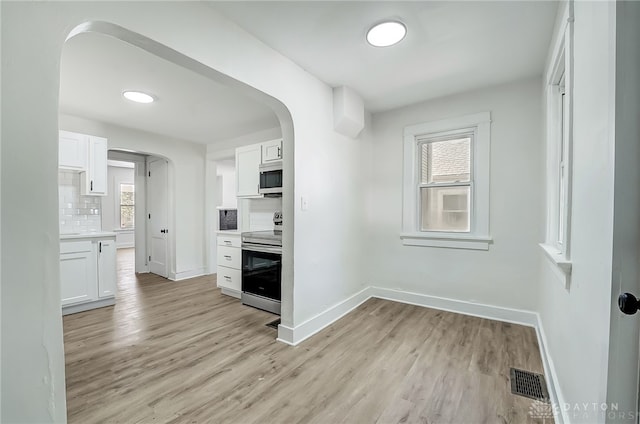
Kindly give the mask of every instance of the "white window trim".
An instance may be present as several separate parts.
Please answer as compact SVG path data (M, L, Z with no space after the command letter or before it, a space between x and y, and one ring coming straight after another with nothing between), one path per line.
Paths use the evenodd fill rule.
M545 73L546 92L546 173L547 177L546 196L547 213L545 242L540 244L544 254L554 267L554 271L564 286L568 289L572 268L570 242L571 228L573 133L573 55L572 46L573 30L572 3L565 5L561 20L562 23L553 44L551 60ZM566 131L564 155L565 161L565 172L564 187L565 195L564 216L559 218L559 171L558 167L562 144L558 140L559 129L562 123L558 122L559 111L558 92L558 81L564 72L564 84L567 102L566 107ZM559 219L563 219L563 234L558 233ZM563 240L562 244L557 242L559 238Z
M491 120L490 111L415 125L404 128L404 135L403 206L402 229L400 236L404 245L468 249L477 250L488 250L489 245L492 241L489 231L490 153L490 126ZM416 194L416 188L418 184L417 160L418 150L418 139L431 134L435 135L462 130L469 132L472 128L474 132L471 155L472 159L473 185L471 204L471 232L462 232L419 231L418 200Z

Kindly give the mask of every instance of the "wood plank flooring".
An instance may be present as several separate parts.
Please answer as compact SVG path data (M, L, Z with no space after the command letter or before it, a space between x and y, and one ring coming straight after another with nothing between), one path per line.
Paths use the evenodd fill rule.
M372 299L326 329L294 348L275 341L276 330L264 326L276 316L240 304L238 300L220 294L212 275L175 283L150 274L136 276L133 271L133 249L118 250L118 271L119 291L116 306L64 316L68 423L94 423L517 423L544 422L528 415L532 400L510 394L509 371L510 366L543 373L534 329L525 327L376 299Z

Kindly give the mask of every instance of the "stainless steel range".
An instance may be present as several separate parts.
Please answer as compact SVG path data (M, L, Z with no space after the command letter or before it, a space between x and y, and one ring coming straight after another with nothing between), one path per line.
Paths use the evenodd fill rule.
M241 297L242 303L251 306L271 312L279 315L281 310L281 273L282 267L281 263L282 251L282 232L278 230L265 231L245 232L241 235L242 258L242 292Z

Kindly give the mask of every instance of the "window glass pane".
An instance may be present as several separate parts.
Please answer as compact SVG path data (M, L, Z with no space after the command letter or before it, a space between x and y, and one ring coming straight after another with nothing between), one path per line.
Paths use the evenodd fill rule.
M121 196L120 203L122 205L135 205L135 201L134 184L120 184L120 198Z
M134 211L135 207L133 206L122 205L120 208L120 228L130 228L134 226Z
M449 186L447 187L424 187L420 189L421 203L421 231L445 231L470 232L470 214L469 210L470 186Z
M462 138L424 143L421 147L421 184L439 183L462 182L470 181L470 153L471 137L467 136Z

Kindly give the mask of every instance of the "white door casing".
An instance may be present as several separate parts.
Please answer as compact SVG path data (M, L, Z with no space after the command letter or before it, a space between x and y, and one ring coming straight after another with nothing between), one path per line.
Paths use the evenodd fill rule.
M148 200L147 209L147 214L149 241L148 245L149 267L150 272L164 277L168 277L168 165L167 161L163 159L150 159L147 167L148 171L147 180L147 196Z

